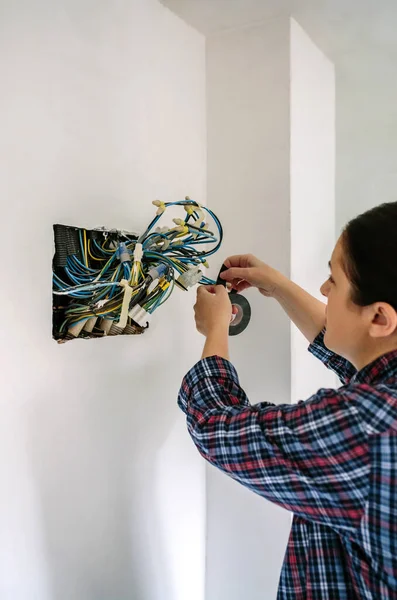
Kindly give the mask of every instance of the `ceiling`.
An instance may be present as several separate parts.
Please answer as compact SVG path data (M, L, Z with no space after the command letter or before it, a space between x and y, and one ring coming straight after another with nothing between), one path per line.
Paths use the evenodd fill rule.
M316 44L336 63L348 68L350 63L354 67L355 77L365 77L369 74L382 80L384 77L397 76L397 0L161 0L161 2L195 28L208 36L224 31L247 26L276 17L294 17L308 33Z

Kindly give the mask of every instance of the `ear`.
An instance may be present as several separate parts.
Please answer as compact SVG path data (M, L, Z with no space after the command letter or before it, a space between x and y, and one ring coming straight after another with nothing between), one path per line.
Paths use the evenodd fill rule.
M397 329L397 312L389 303L377 303L371 306L372 318L369 333L372 338L385 338L395 333Z

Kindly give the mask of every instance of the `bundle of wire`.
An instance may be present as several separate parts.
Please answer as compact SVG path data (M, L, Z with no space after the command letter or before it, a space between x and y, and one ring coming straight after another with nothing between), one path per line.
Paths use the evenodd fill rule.
M78 337L89 337L124 334L141 334L148 327L151 315L169 299L176 285L185 290L197 283L207 285L216 283L203 275L202 267L208 267L207 258L216 252L222 243L223 233L220 221L212 211L187 197L184 201L166 203L154 201L158 213L141 236L122 231L100 229L88 230L58 225L54 226L56 252L54 257L53 278L54 310L53 335L59 342ZM158 223L169 207L179 207L184 210L183 219L175 217L173 227L158 227ZM212 218L214 232L206 222L207 214Z

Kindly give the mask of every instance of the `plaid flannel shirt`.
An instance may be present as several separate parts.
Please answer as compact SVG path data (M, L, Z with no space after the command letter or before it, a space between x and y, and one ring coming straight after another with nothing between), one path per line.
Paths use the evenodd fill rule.
M278 600L384 600L397 599L397 351L390 352L358 371L347 361L331 352L324 346L324 329L309 347L311 352L338 375L343 385L338 389L321 389L310 398L295 405L275 405L265 401L251 406L239 382L236 370L230 362L215 356L200 361L184 376L177 403L187 416L188 429L195 444L205 459L254 492L294 513L292 528L279 584Z

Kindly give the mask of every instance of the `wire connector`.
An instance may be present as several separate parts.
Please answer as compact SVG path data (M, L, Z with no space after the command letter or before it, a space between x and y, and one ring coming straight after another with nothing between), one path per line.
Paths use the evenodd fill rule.
M188 215L191 216L195 211L196 207L193 205L184 205L184 208Z
M159 281L159 287L164 291L165 291L169 288L170 284L170 282L164 277L162 277Z
M163 263L161 263L156 267L151 268L148 274L148 278L149 276L154 281L161 278L167 271L167 267L168 266Z
M197 284L202 278L203 274L198 266L192 266L174 282L181 287L186 290L191 287Z
M151 316L141 305L137 304L129 311L128 316L136 323L141 327L148 327L150 320Z
M134 262L142 262L143 254L143 245L140 243L136 243L134 251Z
M118 248L118 256L121 264L122 263L131 262L131 257L129 252L124 242L120 242Z
M156 233L165 234L169 232L170 230L170 228L166 226L162 226L164 227L158 227L154 230L155 232Z
M179 232L177 235L177 237L181 237L185 236L189 234L189 227L187 226L180 226L175 228L175 230Z
M156 200L152 202L153 205L158 207L156 214L158 216L162 215L165 211L166 210L166 206L165 203L159 200Z

